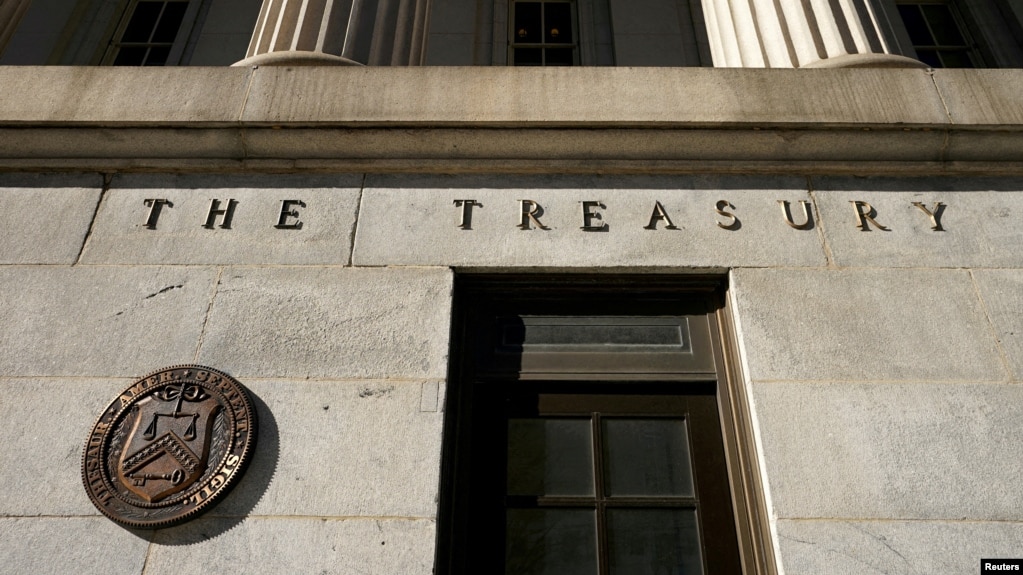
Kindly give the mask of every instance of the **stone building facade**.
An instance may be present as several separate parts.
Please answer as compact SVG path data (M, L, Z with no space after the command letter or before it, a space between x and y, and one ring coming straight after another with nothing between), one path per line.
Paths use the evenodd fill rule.
M974 574L984 558L1023 558L1023 96L1023 2L574 0L569 2L361 0L154 2L24 0L0 6L0 413L0 565L9 573L359 573L392 574L519 573ZM97 415L131 382L160 367L193 363L219 368L249 388L259 416L259 440L251 465L229 496L200 518L159 531L126 529L99 514L81 486L82 446ZM142 42L134 14L158 12Z

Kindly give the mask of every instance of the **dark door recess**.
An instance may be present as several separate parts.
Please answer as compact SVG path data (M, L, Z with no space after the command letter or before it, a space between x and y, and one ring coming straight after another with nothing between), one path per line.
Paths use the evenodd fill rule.
M718 281L669 278L640 282L633 278L552 278L489 276L458 279L451 379L448 395L443 494L437 572L452 574L563 575L721 575L762 572L754 568L757 544L750 538L748 492L736 476L743 467L737 456L733 411L723 387L725 381L717 317L723 292Z

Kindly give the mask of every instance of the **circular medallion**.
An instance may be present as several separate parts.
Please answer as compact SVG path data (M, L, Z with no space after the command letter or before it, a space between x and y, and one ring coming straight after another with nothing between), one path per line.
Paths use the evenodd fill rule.
M189 520L211 507L230 490L247 465L256 442L256 415L245 389L240 383L224 373L200 365L179 365L156 371L135 382L110 403L94 425L84 448L82 474L86 490L94 505L107 517L126 526L137 528L163 528Z

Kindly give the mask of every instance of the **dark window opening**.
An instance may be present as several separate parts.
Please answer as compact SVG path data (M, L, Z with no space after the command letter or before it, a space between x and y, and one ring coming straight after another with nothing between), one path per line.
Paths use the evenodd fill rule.
M947 1L934 0L925 2L898 2L897 8L919 60L935 68L970 68L981 67L983 63L969 34L962 18L955 5Z
M188 1L159 1L141 0L128 7L130 15L122 26L116 39L111 45L112 55L112 64L118 66L161 66L166 65L188 7Z
M540 1L513 1L511 5L511 23L509 40L510 62L517 66L570 66L578 64L578 42L576 28L575 3L569 0L542 0Z

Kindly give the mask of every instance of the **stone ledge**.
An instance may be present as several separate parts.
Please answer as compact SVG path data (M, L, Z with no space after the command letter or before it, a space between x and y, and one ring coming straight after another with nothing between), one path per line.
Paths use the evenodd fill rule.
M827 70L776 70L680 68L583 68L530 70L489 67L461 68L288 67L266 68L173 68L161 71L114 68L0 67L0 169L69 169L84 166L115 170L194 169L197 162L215 170L303 170L298 162L315 161L328 170L393 171L541 171L590 170L586 163L609 162L609 172L695 170L691 163L719 162L711 171L749 170L792 171L799 162L823 172L885 173L925 163L927 172L986 173L1023 173L1023 98L1012 88L1023 83L1023 70L940 71L865 69Z

